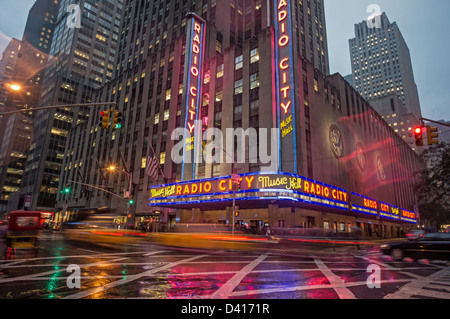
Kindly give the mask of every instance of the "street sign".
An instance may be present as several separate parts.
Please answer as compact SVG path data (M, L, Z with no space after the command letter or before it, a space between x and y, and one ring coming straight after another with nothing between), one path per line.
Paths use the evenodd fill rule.
M26 208L30 208L31 206L32 197L31 195L27 195L25 201L24 207Z

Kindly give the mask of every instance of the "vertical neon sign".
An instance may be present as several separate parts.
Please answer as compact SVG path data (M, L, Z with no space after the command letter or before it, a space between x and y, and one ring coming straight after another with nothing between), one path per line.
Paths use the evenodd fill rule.
M185 101L185 127L191 135L191 138L187 139L183 156L182 174L181 179L190 178L195 179L195 159L198 148L198 140L202 136L198 136L199 128L195 126L199 123L199 110L202 93L201 93L203 73L203 64L205 33L205 21L193 13L187 14L188 22L188 31L186 44L183 97ZM186 156L190 156L190 160L186 160Z
M297 154L296 131L295 101L294 72L293 65L294 65L292 45L291 14L291 9L290 0L275 0L274 4L275 20L275 59L277 118L277 123L280 130L279 145L279 170L286 172L297 173Z

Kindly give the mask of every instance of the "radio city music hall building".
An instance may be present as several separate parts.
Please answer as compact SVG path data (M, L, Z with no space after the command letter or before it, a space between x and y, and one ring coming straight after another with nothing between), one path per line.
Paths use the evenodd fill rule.
M117 101L124 118L122 131L96 133L99 119L98 110L94 110L87 127L77 127L68 147L79 144L80 135L85 137L84 150L75 161L83 161L83 174L89 184L98 185L103 181L93 159L99 159L99 163L120 162L120 151L134 172L133 179L138 188L136 216L156 216L162 223L216 223L231 224L233 220L232 200L235 196L238 214L233 217L237 224L261 228L265 225L272 227L317 227L336 232L349 232L352 226L360 226L369 235L396 236L401 229L414 227L418 219L414 189L420 164L416 155L370 106L339 74L329 75L324 9L323 1L258 1L166 1L164 8L170 3L159 33L159 18L145 23L145 30L128 26L132 19L124 19L122 36L127 35L130 41L122 41L114 79L98 93L96 100ZM276 152L277 170L266 172L267 164L258 159L254 161L247 142L244 152L234 146L234 160L223 163L196 162L194 157L204 153L208 140L202 140L202 131L213 128L225 129L277 129L279 133L257 138L257 148ZM88 199L80 192L77 203L69 201L69 206L100 207L110 201L110 207L121 207L122 203L114 198L105 199L101 192L94 192ZM150 142L164 173L155 182L144 175ZM135 2L126 3L127 17L146 17L139 12L158 12L158 2L154 1L153 11ZM127 188L125 175L107 176L115 194ZM183 161L178 164L171 160L172 150L179 142L184 143ZM172 139L171 134L178 127L192 134L190 138ZM67 168L62 175L62 185L77 173ZM234 192L232 179L233 171L238 175L241 190ZM225 133L222 148L237 141L228 141ZM244 157L245 161L237 162L238 155ZM91 128L91 134L80 133Z

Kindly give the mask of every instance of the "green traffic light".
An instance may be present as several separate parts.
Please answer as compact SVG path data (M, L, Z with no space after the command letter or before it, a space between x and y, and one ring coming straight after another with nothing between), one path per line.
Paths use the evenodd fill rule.
M116 123L115 129L119 129L123 127L122 126L119 122L117 125Z
M129 200L129 204L131 205L134 204L134 200Z

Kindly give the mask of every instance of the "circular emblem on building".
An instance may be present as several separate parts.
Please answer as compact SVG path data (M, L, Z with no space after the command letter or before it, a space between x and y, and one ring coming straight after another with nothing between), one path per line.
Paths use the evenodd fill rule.
M329 134L329 138L330 146L332 152L336 158L340 158L343 156L344 150L344 145L343 138L342 134L340 130L336 125L332 125L330 128Z
M366 170L366 155L364 154L364 150L363 146L359 141L356 145L356 158L358 165L363 172Z
M383 162L381 158L382 157L378 157L376 163L377 170L378 172L378 176L380 180L381 181L385 181L387 176L386 175Z

